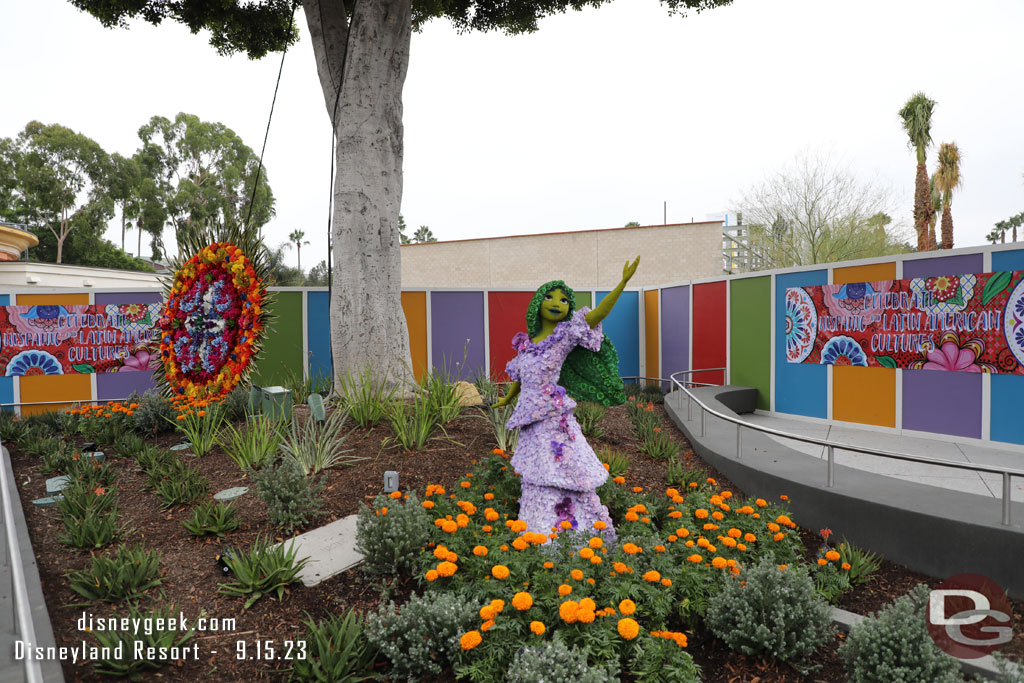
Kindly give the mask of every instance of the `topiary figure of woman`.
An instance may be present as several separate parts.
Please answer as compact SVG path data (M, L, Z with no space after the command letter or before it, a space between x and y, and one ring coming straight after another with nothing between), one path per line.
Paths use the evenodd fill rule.
M613 406L624 402L623 385L618 373L618 358L612 343L603 333L601 323L611 311L638 266L639 257L632 263L626 262L620 283L593 309L576 309L573 291L559 279L544 284L535 292L527 311L527 333L517 333L511 341L518 355L507 364L506 371L514 381L508 393L494 405L506 405L518 394L520 398L506 427L521 429L518 444L510 463L521 476L520 520L525 521L530 532L541 533L571 529L590 531L598 520L604 523L603 535L614 539L614 531L608 511L595 492L609 476L583 435L573 413L577 401L591 401Z

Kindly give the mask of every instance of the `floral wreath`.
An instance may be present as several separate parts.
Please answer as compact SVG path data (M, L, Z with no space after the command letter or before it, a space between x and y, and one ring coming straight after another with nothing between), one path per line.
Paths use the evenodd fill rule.
M213 243L204 247L177 269L167 296L162 316L158 324L161 331L159 347L165 381L171 393L197 399L219 400L232 391L247 375L261 347L267 318L264 307L267 302L267 292L255 266L240 247L226 241Z

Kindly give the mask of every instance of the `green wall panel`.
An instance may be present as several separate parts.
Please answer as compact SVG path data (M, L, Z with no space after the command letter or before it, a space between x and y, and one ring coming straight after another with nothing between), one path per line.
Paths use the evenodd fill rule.
M303 374L302 292L275 292L275 301L269 309L275 318L267 332L264 346L253 379L254 383L261 386L282 385L290 372L301 378Z
M758 409L769 409L771 379L770 356L770 319L771 305L770 296L771 278L767 276L734 280L730 283L730 384L758 388Z

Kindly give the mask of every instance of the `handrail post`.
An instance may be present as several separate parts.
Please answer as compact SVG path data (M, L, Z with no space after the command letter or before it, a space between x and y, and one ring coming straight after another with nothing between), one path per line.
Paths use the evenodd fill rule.
M1009 526L1011 523L1011 506L1012 502L1011 493L1011 476L1009 472L1002 472L1003 483L1002 492L1002 524Z
M828 460L827 467L827 487L830 488L834 487L834 446L828 444L827 449L827 456Z
M703 437L705 436L705 420L706 412L702 406L701 408L701 427L700 436Z
M741 459L742 455L742 427L738 422L736 425L736 453L737 459Z
M687 404L688 412L687 421L692 423L692 409L693 399L687 391Z

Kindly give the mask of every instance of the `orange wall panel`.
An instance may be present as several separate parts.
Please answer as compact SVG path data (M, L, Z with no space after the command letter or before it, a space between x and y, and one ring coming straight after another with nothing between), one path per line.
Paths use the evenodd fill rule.
M16 304L19 305L89 305L89 293L69 294L52 293L50 294L18 294Z
M427 339L426 292L418 291L401 292L401 301L409 331L411 355L414 375L417 381L421 380L426 374L428 370Z
M70 401L88 401L92 399L91 380L91 374L69 374L67 375L46 375L24 376L18 378L20 389L20 403L27 403L63 400ZM42 406L23 406L21 412L23 416L64 409L70 407L70 403Z
M897 266L896 262L884 263L836 268L833 271L833 284L841 284L888 280L897 279Z
M660 377L659 348L660 333L659 324L659 310L660 290L650 290L644 292L644 321L646 370L644 374L649 377Z

